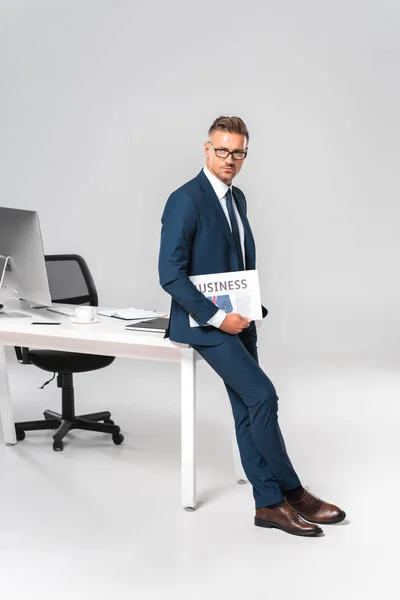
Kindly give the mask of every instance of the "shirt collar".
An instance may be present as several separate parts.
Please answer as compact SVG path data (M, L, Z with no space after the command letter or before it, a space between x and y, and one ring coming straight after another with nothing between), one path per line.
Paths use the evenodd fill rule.
M225 183L220 180L205 166L204 166L203 170L205 174L213 188L219 200L221 200L226 194L228 189L232 190L231 186L227 186Z

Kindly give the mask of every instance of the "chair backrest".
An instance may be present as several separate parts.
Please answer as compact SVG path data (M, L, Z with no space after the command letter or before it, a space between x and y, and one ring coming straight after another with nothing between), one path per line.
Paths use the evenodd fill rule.
M92 306L98 306L98 297L96 287L86 262L82 257L76 254L60 254L56 255L46 255L45 259L51 297L53 303L80 304L88 304Z
M45 261L51 298L53 303L61 303L77 305L82 304L88 304L92 306L98 306L98 297L96 287L86 262L80 255L74 254L60 254L56 255L45 255ZM15 347L15 351L17 356L18 361L24 364L29 364L28 352L28 348Z

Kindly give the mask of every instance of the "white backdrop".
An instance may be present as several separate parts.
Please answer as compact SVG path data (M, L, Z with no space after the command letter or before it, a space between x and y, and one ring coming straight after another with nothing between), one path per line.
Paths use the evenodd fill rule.
M161 213L169 192L197 174L203 164L203 145L208 127L216 116L238 114L246 121L251 135L248 160L236 182L247 195L250 217L256 240L264 303L270 310L260 341L261 351L285 358L332 359L338 362L367 364L396 360L399 349L398 335L400 286L398 276L399 235L399 86L400 6L396 0L285 0L204 2L196 6L183 0L143 3L121 0L0 0L1 129L0 148L0 205L39 210L46 253L77 252L85 256L95 277L102 304L168 308L169 300L158 284L157 263Z
M396 588L397 555L389 550L400 534L387 501L375 524L380 497L398 498L399 351L399 207L400 5L398 0L206 0L199 4L182 0L0 0L0 205L39 210L46 253L80 252L90 264L102 304L167 309L170 301L158 284L157 263L161 213L169 193L198 173L204 163L203 145L209 125L219 114L240 115L251 130L249 156L236 183L247 195L249 214L256 240L264 303L270 310L260 334L261 361L280 396L279 417L290 456L304 486L345 509L350 522L326 529L326 537L299 552L300 539L253 530L251 486L234 486L231 454L231 422L229 403L223 384L203 361L198 364L198 476L201 510L191 514L179 510L179 366L121 359L105 370L75 378L77 406L82 413L111 408L127 439L120 448L85 435L74 435L62 455L52 453L48 435L32 435L12 450L0 445L1 514L8 515L1 528L2 590L12 598L17 579L20 591L45 600L44 579L50 594L103 598L140 591L139 598L242 598L251 591L253 598L265 598L258 573L266 573L268 590L308 600L390 596ZM54 383L39 391L46 374L17 364L9 351L10 381L16 420L39 417L44 408L59 409L59 395ZM73 577L59 588L59 572L67 566Z

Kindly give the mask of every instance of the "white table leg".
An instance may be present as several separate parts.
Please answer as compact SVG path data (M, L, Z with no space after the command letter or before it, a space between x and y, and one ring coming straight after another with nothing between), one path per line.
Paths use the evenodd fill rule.
M5 444L17 444L13 414L7 370L6 359L4 346L0 346L0 416Z
M181 350L181 486L182 504L185 510L195 510L196 506L196 475L195 452L195 429L196 407L196 370L195 351L190 348Z
M235 478L238 484L247 484L247 478L242 465L240 457L239 449L237 444L235 428L233 423L232 432L232 440L233 462L234 472Z

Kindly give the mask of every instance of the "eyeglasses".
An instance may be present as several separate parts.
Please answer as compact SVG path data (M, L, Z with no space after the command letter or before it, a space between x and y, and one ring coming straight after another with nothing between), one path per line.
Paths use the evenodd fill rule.
M206 142L211 145L215 152L215 155L219 158L227 158L231 155L234 160L243 160L246 158L247 154L247 150L243 151L237 150L231 152L225 149L221 148L215 148L215 147L210 141Z

